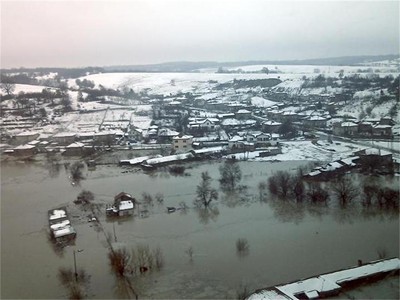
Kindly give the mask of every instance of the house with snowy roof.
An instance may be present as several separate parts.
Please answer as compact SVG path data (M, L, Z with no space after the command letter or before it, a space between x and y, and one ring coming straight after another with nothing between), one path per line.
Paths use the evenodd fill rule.
M353 122L345 122L339 123L341 122L337 123L334 123L333 126L333 134L341 136L341 135L348 136L356 136L358 133L358 124Z
M35 132L27 131L25 131L18 134L14 137L17 144L25 144L38 138L40 134Z
M79 156L83 154L84 146L85 146L83 143L79 142L75 142L65 147L65 152L63 153L64 155L75 156Z
M192 149L193 137L192 135L184 135L180 136L174 136L172 139L172 148L176 151L187 151L191 149Z
M271 133L277 133L282 124L282 123L270 120L269 121L265 121L261 123L262 129L264 132Z
M387 166L391 165L393 162L393 158L392 153L382 150L374 148L368 148L355 152L354 151L354 155L359 157L358 161L357 162L362 166L367 167L371 167L371 169L378 168L384 168Z
M14 148L13 147L13 152L15 155L22 156L30 156L35 155L38 151L36 145L24 144L25 145L20 145Z
M252 142L248 142L244 136L234 135L228 142L228 148L229 148L231 152L254 151L255 144Z
M195 118L194 120L189 121L188 128L188 130L193 131L199 131L208 132L217 130L219 127L218 122L219 124L219 119L215 118L211 118L199 119Z
M51 235L57 242L73 240L76 236L76 231L72 226L67 213L66 207L59 207L61 208L53 209L48 211L48 217L50 232Z
M106 215L109 216L129 216L133 215L134 210L136 202L135 198L131 195L127 193L123 192L121 192L114 197L114 201L113 205L108 205L106 208Z
M319 128L325 128L327 125L327 119L321 116L312 116L308 117L303 120L303 124L308 127Z
M250 111L246 109L239 109L235 114L236 118L240 120L245 120L250 118L251 116L251 111Z
M255 147L264 147L271 146L273 142L274 146L275 145L278 143L274 141L272 141L271 136L270 134L261 132L248 132L246 135L246 141L250 143L254 143Z
M172 143L173 136L174 137L179 135L179 132L172 130L168 128L161 128L158 130L158 134L157 139L158 143Z
M373 127L372 128L372 134L374 137L391 138L393 135L392 130L392 126L390 125L377 125Z

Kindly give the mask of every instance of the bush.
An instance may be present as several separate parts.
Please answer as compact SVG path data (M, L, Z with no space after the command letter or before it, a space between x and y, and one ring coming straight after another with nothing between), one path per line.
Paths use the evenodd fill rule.
M115 250L111 250L108 255L110 263L111 268L118 277L124 277L129 265L131 258L131 257L128 251L124 248L123 249Z
M173 175L184 175L185 169L185 167L183 166L177 165L173 165L175 166L170 166L169 168L169 172Z
M84 190L83 189L77 197L77 203L81 203L85 205L88 204L90 204L94 199L94 194L90 191Z
M84 169L84 164L81 162L76 162L71 165L70 170L71 177L74 182L78 182L82 179L84 179L82 171L83 167Z
M236 242L236 249L238 253L244 253L248 252L249 248L249 244L247 239L245 238L238 238Z

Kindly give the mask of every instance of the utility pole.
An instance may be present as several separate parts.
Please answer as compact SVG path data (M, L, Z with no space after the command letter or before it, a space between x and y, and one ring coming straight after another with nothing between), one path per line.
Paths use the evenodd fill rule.
M74 262L74 269L75 279L76 283L78 281L78 277L76 263L76 253L74 248L73 252Z

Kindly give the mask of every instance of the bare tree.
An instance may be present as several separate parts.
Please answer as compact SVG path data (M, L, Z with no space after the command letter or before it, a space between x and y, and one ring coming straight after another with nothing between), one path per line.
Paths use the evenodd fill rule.
M9 96L12 96L15 90L15 86L16 87L14 83L8 82L1 82L0 86L1 90Z
M236 249L238 254L243 256L244 255L248 254L249 250L249 244L247 239L245 238L238 238L236 241Z
M308 189L307 194L311 201L311 202L316 203L321 202L325 202L328 200L329 196L328 192L326 190L322 189L320 184L318 183L310 183Z
M297 201L300 202L303 200L305 192L305 189L303 181L299 178L298 178L295 183L294 185L293 192L295 196Z
M84 169L84 164L81 162L75 162L75 163L71 165L70 169L71 177L74 182L78 182L82 179L84 178L82 171L83 167Z
M124 248L116 250L111 249L108 255L110 263L111 268L118 277L124 277L128 269L129 263L130 265L131 256L128 251Z
M217 189L212 188L211 185L211 178L208 173L209 172L202 172L201 177L201 181L199 185L197 187L196 193L197 197L194 201L194 204L198 207L203 207L207 208L213 200L219 199L218 198L218 194L216 190Z
M259 182L258 186L259 196L259 200L260 202L264 201L265 192L267 188L267 186L266 182Z
M357 197L359 192L358 188L357 188L349 177L343 177L345 176L338 178L332 185L332 190L333 192L339 200L341 205L343 207Z
M70 299L83 299L85 295L85 291L89 284L89 276L85 270L79 270L79 272L75 274L75 272L70 268L59 268L58 273L58 278L61 284L65 286L68 290Z
M220 183L222 189L226 191L234 191L237 187L242 177L242 173L240 168L236 160L237 159L227 159L224 163L219 169L221 178L219 179Z
M293 181L292 177L289 172L283 171L278 171L275 175L271 176L268 181L268 185L269 191L273 194L280 196L284 198L288 196Z
M67 93L63 94L63 95L61 99L61 102L60 102L63 107L63 110L66 112L68 112L72 110L72 102L68 93Z

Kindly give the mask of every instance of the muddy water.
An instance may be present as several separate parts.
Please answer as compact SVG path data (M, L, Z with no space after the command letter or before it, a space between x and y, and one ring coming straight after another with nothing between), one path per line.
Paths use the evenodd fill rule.
M148 218L136 217L114 222L107 221L103 215L101 220L106 232L110 233L116 246L132 247L138 244L148 244L153 247L159 246L164 253L165 267L159 272L154 272L136 280L136 288L142 298L234 298L241 283L252 289L260 288L354 265L360 259L367 261L379 258L376 250L384 248L388 257L399 256L399 221L397 216L393 217L382 214L367 218L351 210L344 212L334 207L301 207L285 204L268 199L264 203L259 201L257 185L275 171L296 169L303 162L258 163L242 161L243 183L249 187L243 201L238 201L234 206L221 195L217 205L219 214L204 216L192 208L185 212L165 213L165 206L176 206L183 201L191 208L196 186L199 181L201 172L208 171L213 178L215 187L220 163L194 164L187 170L188 176L176 177L161 172L153 175L145 174L141 171L122 173L122 169L112 166L101 166L92 171L85 171L86 178L79 187L69 184L68 175L63 166L58 172L50 171L39 164L9 163L1 164L1 298L64 298L68 296L56 277L58 267L73 267L73 249L83 249L77 255L77 264L91 275L88 298L113 298L121 296L117 292L114 278L109 269L107 258L107 248L104 235L78 214L72 201L83 188L94 192L98 203L109 203L114 195L122 191L129 192L140 199L143 191L154 195L159 192L164 195L164 204L152 207ZM47 210L67 204L72 216L72 222L78 233L75 245L64 249L62 253L56 252L47 239ZM238 238L246 238L249 243L249 252L243 256L237 256L235 243ZM190 247L193 249L193 260L184 252Z

